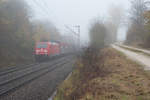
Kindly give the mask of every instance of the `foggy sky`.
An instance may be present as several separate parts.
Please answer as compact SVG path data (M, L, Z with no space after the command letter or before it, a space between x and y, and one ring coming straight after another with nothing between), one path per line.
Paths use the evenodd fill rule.
M72 27L75 25L80 25L81 27L81 36L82 40L88 40L88 30L90 22L93 18L98 17L104 19L104 20L108 18L108 11L111 5L121 5L127 11L129 10L130 6L130 2L127 0L26 0L29 4L33 12L34 12L33 17L36 19L47 19L54 23L56 26L57 27L59 28L60 32L62 32L65 34L69 34L65 31L67 31L64 26L66 25L70 27ZM120 33L122 33L118 35L119 39L119 40L123 40L125 37L125 28L120 28L119 34Z

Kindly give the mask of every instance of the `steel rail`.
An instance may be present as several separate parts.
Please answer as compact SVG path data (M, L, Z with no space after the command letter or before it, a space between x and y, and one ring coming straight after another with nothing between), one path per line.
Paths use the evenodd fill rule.
M6 80L1 82L0 85L0 96L1 96L10 91L29 82L37 78L38 78L43 75L54 70L59 67L67 63L69 60L65 60L68 58L64 59L62 59L52 63L53 64L48 65L38 66L41 67L37 69L39 70L32 70L30 73L22 74L22 76L16 76L14 79L14 76L11 80L11 77L8 81L6 78Z

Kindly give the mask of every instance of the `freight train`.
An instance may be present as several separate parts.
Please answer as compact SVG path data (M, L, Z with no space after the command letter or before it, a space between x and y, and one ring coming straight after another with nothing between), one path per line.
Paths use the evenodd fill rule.
M65 49L65 48L68 46L62 43L56 42L52 41L54 42L51 41L49 42L40 42L36 43L35 48L34 54L35 56L35 60L38 62L44 59L53 58L51 57L57 56L64 53Z

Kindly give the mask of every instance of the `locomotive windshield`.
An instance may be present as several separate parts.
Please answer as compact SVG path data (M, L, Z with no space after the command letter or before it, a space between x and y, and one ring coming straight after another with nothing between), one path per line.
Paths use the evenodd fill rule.
M37 48L47 48L47 44L39 44L38 43Z

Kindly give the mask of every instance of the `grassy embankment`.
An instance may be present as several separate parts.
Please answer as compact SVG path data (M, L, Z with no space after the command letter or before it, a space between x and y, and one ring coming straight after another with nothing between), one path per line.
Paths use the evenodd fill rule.
M57 95L55 96L54 100L150 100L150 78L148 72L144 71L142 67L134 62L129 60L121 53L111 48L104 48L97 57L89 53L85 53L81 59L76 62L77 67L73 72L70 78L66 80L62 83L58 89Z
M22 65L32 63L34 62L33 54L30 49L30 51L27 51L27 49L23 50L22 49L18 47L19 48L15 47L9 47L11 48L7 47L3 47L5 48L1 48L0 51L0 68L9 67L20 65Z

